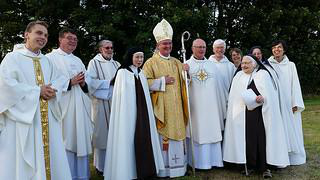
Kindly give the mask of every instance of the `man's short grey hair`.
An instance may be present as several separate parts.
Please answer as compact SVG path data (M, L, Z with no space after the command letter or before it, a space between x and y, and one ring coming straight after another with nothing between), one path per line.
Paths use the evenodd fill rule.
M101 40L100 42L99 40L98 46L97 44L98 49L104 45L104 44L111 43L113 46L113 42L109 40Z
M213 44L213 48L214 48L219 45L223 45L224 47L224 49L226 49L226 45L225 41L221 39L216 39L218 40L215 40Z

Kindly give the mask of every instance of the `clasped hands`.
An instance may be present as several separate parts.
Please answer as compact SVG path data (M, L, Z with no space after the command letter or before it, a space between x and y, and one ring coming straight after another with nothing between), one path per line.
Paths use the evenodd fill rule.
M75 85L80 84L78 85L84 86L85 84L85 77L83 72L81 72L79 73L70 80L70 82L72 86Z
M259 103L263 103L264 101L264 100L263 96L259 95L256 97L256 102Z
M56 95L57 90L51 87L51 84L47 84L49 85L43 85L39 88L41 89L40 93L40 97L45 100L49 100L55 97Z

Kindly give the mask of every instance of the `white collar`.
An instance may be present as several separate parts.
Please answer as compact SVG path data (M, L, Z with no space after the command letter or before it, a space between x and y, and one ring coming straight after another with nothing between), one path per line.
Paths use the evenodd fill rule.
M24 55L33 58L31 57L36 57L41 58L43 55L39 49L39 52L37 53L35 53L31 51L27 48L25 47L27 46L24 46L18 49L15 49L14 52L17 52Z
M218 61L215 57L216 56L212 55L209 57L209 60L211 60L217 63L222 63L229 62L229 61L226 56L222 56L224 57L222 59Z
M52 50L52 52L55 52L61 55L66 56L73 56L73 54L71 53L69 54L64 51L60 48Z
M192 60L198 63L202 63L207 61L206 57L205 56L202 60L196 59L193 55L189 58Z
M138 68L135 66L133 65L131 65L129 66L131 70L132 70L136 77L138 77L139 73L138 75Z
M164 59L169 60L170 58L170 53L167 57L165 56L164 56L159 52L160 57Z
M277 61L274 57L275 56L271 56L268 60L270 63L277 64L285 64L289 63L289 60L287 56L285 55L284 54L283 60L280 62Z
M110 60L105 59L102 55L103 54L99 53L92 59L95 59L103 63L112 62L114 61L113 58L112 56Z

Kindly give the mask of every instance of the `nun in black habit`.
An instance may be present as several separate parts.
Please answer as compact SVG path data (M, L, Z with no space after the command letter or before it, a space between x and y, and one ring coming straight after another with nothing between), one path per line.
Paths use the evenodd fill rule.
M280 109L280 105L278 97L278 90L275 85L271 75L267 68L258 60L253 56L248 55L243 57L241 65L242 70L236 73L232 83L229 95L228 108L224 138L223 160L230 163L245 164L248 168L262 173L264 178L268 178L272 177L271 172L268 168L269 165L285 167L289 164L285 134Z

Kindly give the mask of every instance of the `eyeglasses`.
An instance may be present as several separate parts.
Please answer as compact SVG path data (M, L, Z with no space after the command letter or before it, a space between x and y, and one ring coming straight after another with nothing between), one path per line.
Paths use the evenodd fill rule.
M109 50L109 49L112 50L114 48L112 47L108 47L110 46L106 47L103 47L104 49Z
M250 62L241 62L241 64L246 65L252 64L251 60Z
M76 37L68 36L66 37L65 38L70 41L73 41L77 42L78 40Z
M193 46L193 47L201 49L206 49L206 46Z

